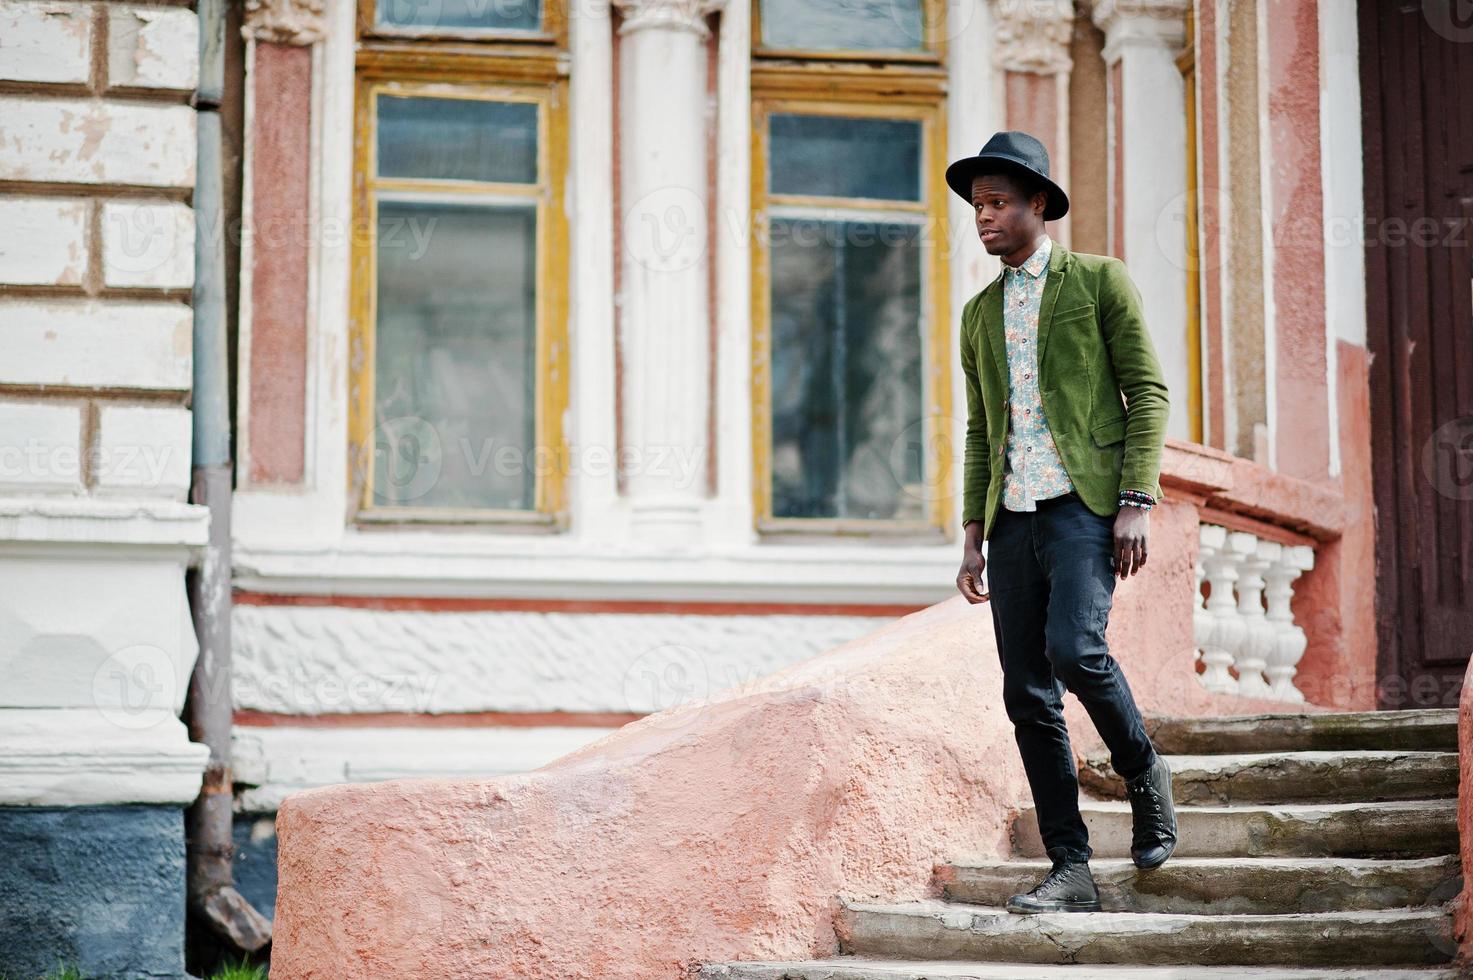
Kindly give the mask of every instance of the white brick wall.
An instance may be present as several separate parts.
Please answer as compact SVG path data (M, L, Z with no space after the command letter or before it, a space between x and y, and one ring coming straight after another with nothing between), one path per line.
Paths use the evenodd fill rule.
M86 84L90 77L92 7L88 4L0 0L0 80L43 83Z
M104 203L101 217L103 272L104 286L113 287L189 288L194 282L194 212L188 206L173 202L154 202L119 199Z
M0 299L0 371L0 384L149 389L187 391L192 384L192 309L183 303L80 300Z
M0 179L52 182L66 184L104 183L158 187L190 188L194 184L196 151L195 114L191 106L34 97L11 95L0 98L0 115L4 131L4 152L0 154Z
M78 492L82 489L81 460L82 405L75 403L0 401L0 492Z
M88 262L88 202L80 198L0 197L0 284L33 285L83 285Z
M198 69L198 21L194 12L186 8L129 6L113 5L109 9L108 60L108 84L111 89L121 87L189 91L197 87Z
M192 428L191 411L179 406L147 406L105 405L100 409L97 446L92 461L92 471L96 492L103 493L164 497L182 501L187 497L191 470Z
M196 172L196 111L189 102L199 74L198 19L188 5L168 0L0 0L0 678L0 770L23 771L39 758L49 767L40 783L0 784L0 798L9 803L187 802L196 795L206 756L177 718L197 649L186 598L185 569L206 540L208 513L185 502L191 472L192 309L182 300L194 280L194 213L187 203Z

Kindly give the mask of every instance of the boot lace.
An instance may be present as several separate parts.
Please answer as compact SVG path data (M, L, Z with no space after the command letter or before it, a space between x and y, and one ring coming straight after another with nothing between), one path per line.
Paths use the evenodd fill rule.
M1149 770L1126 784L1129 797L1134 812L1142 818L1138 822L1133 842L1138 846L1155 844L1170 836L1164 809L1164 798L1151 779L1153 770Z
M1054 865L1045 877L1030 893L1040 898L1050 898L1055 891L1071 887L1070 876L1070 869L1067 863L1060 862Z

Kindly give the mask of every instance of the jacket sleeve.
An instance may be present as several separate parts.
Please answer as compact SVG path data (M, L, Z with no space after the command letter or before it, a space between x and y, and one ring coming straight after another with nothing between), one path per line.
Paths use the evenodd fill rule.
M984 519L987 490L990 482L991 448L988 442L986 418L977 367L977 359L972 339L972 322L978 303L975 298L964 307L960 333L960 349L967 404L967 418L963 465L963 494L962 521L963 527L972 520Z
M1099 298L1101 325L1117 381L1125 397L1127 414L1124 456L1120 488L1141 490L1160 500L1159 476L1169 413L1169 393L1159 361L1142 313L1140 295L1121 261L1113 259L1103 265Z

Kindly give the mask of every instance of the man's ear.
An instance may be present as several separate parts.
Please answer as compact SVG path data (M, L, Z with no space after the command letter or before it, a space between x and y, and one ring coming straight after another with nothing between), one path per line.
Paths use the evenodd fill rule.
M1042 190L1035 193L1030 200L1031 209L1035 213L1041 215L1046 210L1048 203L1048 192Z

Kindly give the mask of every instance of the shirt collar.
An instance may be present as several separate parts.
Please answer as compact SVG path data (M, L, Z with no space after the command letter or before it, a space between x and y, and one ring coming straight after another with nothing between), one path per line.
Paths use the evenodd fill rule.
M1051 254L1052 241L1050 237L1045 235L1042 242L1032 255L1016 268L1005 267L1015 273L1021 272L1026 273L1032 278L1037 278L1046 272Z

